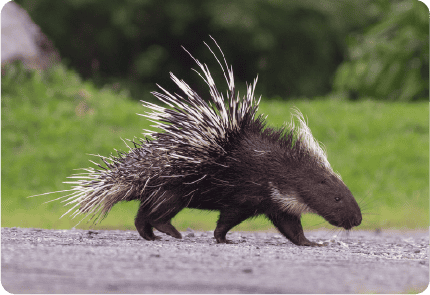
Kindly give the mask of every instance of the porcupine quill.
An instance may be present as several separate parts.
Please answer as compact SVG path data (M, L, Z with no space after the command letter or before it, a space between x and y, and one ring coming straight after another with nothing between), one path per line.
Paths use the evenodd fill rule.
M98 168L85 168L86 172L72 175L72 188L57 193L71 192L56 199L71 207L63 216L69 214L74 218L79 215L83 215L96 223L103 219L114 205L121 201L139 200L140 205L135 221L138 232L146 240L160 239L153 232L153 228L176 238L183 237L171 223L171 219L185 207L220 211L214 235L218 243L230 242L225 237L229 230L246 219L262 214L269 218L282 234L296 245L316 246L320 244L309 241L304 235L300 219L303 213L319 214L331 224L348 230L362 222L361 211L351 192L328 162L326 152L314 138L301 112L295 108L290 123L279 129L266 126L266 118L256 114L261 97L257 100L254 95L257 79L247 86L246 96L241 97L236 94L232 67L227 64L224 54L215 40L211 37L221 53L223 64L217 57L208 44L204 43L210 50L221 68L228 86L225 98L218 90L206 64L202 64L185 49L198 66L201 72L195 70L209 87L210 98L208 103L186 83L170 73L171 78L184 94L172 94L157 84L162 92L151 93L169 107L167 108L142 100L143 106L153 111L140 114L156 124L151 126L163 131L159 132L145 130L144 137L132 142L134 147L128 146L129 152L117 152L116 156L105 157L97 155L104 164L93 162Z

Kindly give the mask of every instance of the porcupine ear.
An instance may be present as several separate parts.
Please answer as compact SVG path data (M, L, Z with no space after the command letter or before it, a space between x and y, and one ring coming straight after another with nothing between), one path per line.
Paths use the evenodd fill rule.
M184 81L179 79L172 73L170 73L171 78L185 94L185 98L176 93L172 94L157 84L163 93L152 92L159 100L165 103L171 108L175 108L176 112L169 111L169 109L146 102L142 101L143 105L154 111L151 113L147 112L143 115L158 125L152 126L169 132L178 140L182 141L190 139L190 145L202 148L215 147L225 138L227 133L232 132L239 129L244 120L254 119L261 97L257 101L254 96L254 92L258 77L254 81L252 84L247 85L247 94L242 99L235 91L233 68L227 64L224 54L214 38L211 37L222 55L224 64L219 60L208 44L204 43L212 53L223 71L224 76L228 86L228 91L226 92L227 104L222 93L219 92L212 77L207 65L200 62L195 58L184 48L187 52L200 68L201 72L193 69L205 82L208 85L210 94L210 101L206 102ZM157 133L147 130L146 134L157 139ZM193 140L198 139L199 143Z

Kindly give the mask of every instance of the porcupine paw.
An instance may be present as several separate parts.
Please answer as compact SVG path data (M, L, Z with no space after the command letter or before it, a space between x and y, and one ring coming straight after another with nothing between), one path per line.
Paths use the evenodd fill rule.
M151 241L159 240L162 238L153 234L152 229L149 231L151 232L147 231L140 231L138 228L138 231L141 237L146 240Z
M161 240L161 237L157 236L153 234L151 235L142 236L144 239L150 241Z
M149 241L160 240L161 238L161 237L154 235L152 227L150 223L146 222L136 222L136 228L138 232L142 238Z
M151 241L159 240L162 238L160 237L155 235L152 231L152 228L150 232L146 231L140 231L138 230L139 233L142 238L146 240Z
M217 241L217 243L232 244L237 244L237 243L231 240L225 239L222 241Z
M328 243L321 243L313 242L308 240L304 242L300 245L305 246L318 247L322 247L328 245Z
M176 228L169 222L164 223L160 224L153 224L154 228L155 228L159 231L169 235L173 237L178 239L182 239L182 236L180 232L176 230Z
M230 240L226 239L225 235L218 234L216 231L214 235L217 242L217 243L232 244L236 244L235 242Z

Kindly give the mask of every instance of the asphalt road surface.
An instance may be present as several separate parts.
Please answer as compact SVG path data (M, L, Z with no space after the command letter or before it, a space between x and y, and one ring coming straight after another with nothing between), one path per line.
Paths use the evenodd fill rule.
M1 284L10 293L374 293L420 292L427 288L429 281L429 233L425 231L393 232L376 232L353 231L347 236L345 231L339 236L333 236L333 232L323 231L304 232L309 240L328 243L325 247L298 247L276 232L233 232L226 236L236 244L216 244L212 232L197 232L190 230L183 232L183 240L178 240L156 232L163 239L152 242L142 240L136 231L70 230L48 230L28 228L2 228L1 241Z

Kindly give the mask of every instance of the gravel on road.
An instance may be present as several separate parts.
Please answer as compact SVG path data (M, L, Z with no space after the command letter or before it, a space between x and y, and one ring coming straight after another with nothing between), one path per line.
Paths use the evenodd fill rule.
M235 244L217 244L211 232L187 231L182 233L184 239L178 240L157 232L162 239L157 241L145 241L134 231L104 230L51 230L28 228L2 228L1 241L1 284L9 293L374 293L420 292L427 288L429 281L429 231L381 232L351 231L348 236L343 231L338 237L327 231L315 231L305 232L308 239L329 244L322 247L298 247L276 232L230 232L227 237Z

